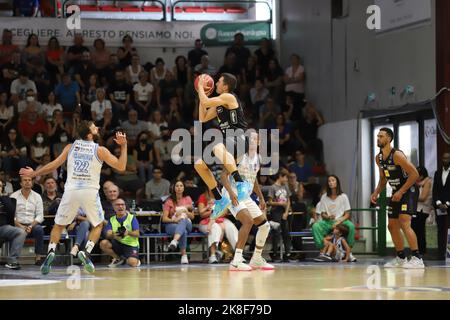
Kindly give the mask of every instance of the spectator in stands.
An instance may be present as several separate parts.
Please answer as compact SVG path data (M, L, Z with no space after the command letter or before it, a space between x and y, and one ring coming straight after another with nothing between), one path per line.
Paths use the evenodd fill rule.
M426 168L422 166L418 166L417 170L419 174L419 178L416 183L416 185L419 189L419 197L417 207L417 212L416 216L412 216L411 225L412 228L416 234L418 241L419 250L422 255L426 254L427 249L426 240L426 227L425 229L426 221L429 216L433 214L434 209L433 207L432 190L433 180L428 176L428 172Z
M89 85L89 78L96 72L96 68L91 61L91 55L89 51L84 51L82 54L82 58L79 64L75 67L74 68L74 73L75 79L83 92Z
M10 243L9 248L9 255L7 258L7 262L5 265L6 268L17 270L21 268L18 259L21 254L22 248L27 235L27 232L21 228L14 226L15 210L14 208L15 206L12 199L7 196L2 195L0 198L0 238Z
M35 17L38 15L39 9L39 0L13 0L13 2L14 16L23 17Z
M303 198L304 188L302 183L297 180L297 177L295 173L293 172L289 172L288 177L288 187L291 195L295 195L299 198Z
M3 187L1 195L8 195L8 196L14 192L13 186L11 182L11 178L10 175L5 173L6 172L2 170L1 172L0 170L0 181L4 182L3 183Z
M124 199L118 198L113 203L114 209L116 214L111 217L106 227L107 233L106 235L107 239L100 242L100 247L102 251L113 258L112 262L107 266L113 268L125 263L132 267L139 267L141 263L139 259L139 224L137 218L126 210L126 205Z
M102 84L103 86L107 86L111 85L114 81L115 77L115 74L117 70L124 70L120 68L120 66L118 56L115 54L111 54L109 60L109 65L104 69L103 74Z
M279 148L281 155L286 155L291 152L292 148L291 139L291 128L290 124L286 123L286 120L283 113L279 113L276 117L275 129L277 129L279 134L278 137Z
M37 166L36 169L37 170L38 170L46 165L51 162L51 155L49 154L44 154L42 157L42 163ZM58 178L58 170L56 169L49 174L50 175L55 179L57 180ZM41 178L44 178L41 176L36 176L35 178L35 182L39 184L41 184L42 183Z
M323 125L324 121L323 117L317 110L312 103L307 103L304 109L305 117L300 119L297 123L296 129L294 133L295 137L295 140L301 143L296 147L305 149L314 156L315 160L320 163L323 163L323 145L322 141L318 137L318 131L319 127Z
M256 57L251 55L248 59L247 66L240 71L242 72L241 76L243 87L241 87L245 92L249 92L249 91L254 85L257 78L260 77L261 72L259 67L256 63Z
M13 44L12 41L13 35L11 30L7 29L3 29L2 36L2 41L0 47L0 66L2 66L11 62L13 57L13 53L15 52L19 52L19 50L18 46Z
M268 68L265 69L264 77L265 85L269 90L272 96L274 96L277 101L280 99L282 91L283 85L283 77L284 73L277 59L270 59L269 61Z
M239 32L234 35L234 42L232 46L227 49L226 54L227 55L231 52L235 54L237 67L240 71L241 70L247 67L248 58L252 55L249 49L244 46L245 42L244 36L243 34Z
M16 129L12 128L8 130L8 135L4 143L1 144L2 150L1 154L2 158L2 166L4 171L8 173L16 173L21 168L26 166L28 162L27 159L27 147L23 142L21 137L18 137Z
M145 193L146 199L151 200L159 200L164 197L168 196L170 193L170 182L163 178L163 171L158 166L153 169L153 179L147 182L145 186Z
M73 113L74 111L81 112L81 101L80 88L77 82L72 80L70 74L66 73L62 75L62 83L58 84L55 89L55 94L59 100L62 106L65 113Z
M167 120L169 129L174 130L181 127L182 121L182 119L181 108L179 104L179 100L177 96L172 96L169 101L169 104L165 111L166 116L165 117Z
M165 231L169 236L173 236L173 239L170 243L168 248L169 252L174 252L179 245L181 253L181 264L188 264L188 257L186 253L187 241L187 236L192 230L192 220L194 219L193 202L191 198L184 193L185 189L184 185L182 181L177 181L172 187L170 196L165 202L163 208L163 213L162 222L164 223Z
M89 49L83 45L84 41L83 37L80 33L76 33L75 35L74 33L74 45L70 46L67 51L66 59L67 65L67 69L69 73L73 74L74 70L74 68L81 64L82 63L83 55L84 52L89 51Z
M178 88L182 89L178 82L170 71L165 72L165 78L160 81L156 91L156 97L158 106L160 109L168 106L170 99L174 96L178 96Z
M64 120L62 111L58 109L57 109L53 111L53 115L52 120L47 123L48 131L48 136L52 144L56 144L60 142L64 143L68 141L68 138L71 134L71 130L69 126ZM62 136L66 134L66 141L61 141Z
M60 45L58 39L55 37L51 37L48 42L46 54L46 68L49 73L51 81L53 85L61 81L61 76L64 72L64 49Z
M257 65L261 68L266 68L266 66L268 66L270 60L276 58L276 56L275 52L272 47L272 44L270 40L266 38L263 38L260 43L260 46L254 53L257 59Z
M71 224L67 226L67 230L70 235L75 235L75 241L70 253L74 257L76 257L79 251L84 249L85 244L86 245L91 227L91 223L87 220L86 213L79 207L78 213L74 220Z
M310 164L308 164L305 160L306 156L303 150L301 149L300 149L296 151L295 152L294 156L295 162L293 163L289 166L289 170L294 173L295 173L296 176L298 181L303 183L307 183L310 177L313 176L312 168Z
M109 86L108 91L109 98L112 103L113 108L113 112L118 114L120 118L125 118L127 113L128 113L129 109L130 98L132 93L132 89L130 85L126 82L124 72L123 70L116 70L115 75L115 81Z
M192 81L192 71L185 56L179 55L181 56L177 56L175 60L175 64L173 68L173 74L179 85L185 88L187 83Z
M22 120L19 121L18 128L20 133L23 138L24 142L28 144L31 143L32 139L35 134L39 132L43 132L47 135L48 129L47 125L43 119L39 117L37 109L33 101L29 105L26 110Z
M280 229L274 230L276 231L272 238L273 249L272 260L275 261L279 259L278 247L279 245L279 237L282 236L283 241L286 254L283 258L284 262L289 262L289 258L291 250L291 241L289 233L289 224L290 200L290 192L287 186L288 180L288 175L284 172L279 172L272 178L276 181L269 190L268 199L268 205L272 207L270 214L270 220L279 224L280 224Z
M224 63L220 68L217 74L218 75L225 73L229 73L236 76L237 79L240 80L241 72L242 68L241 70L239 67L236 54L233 52L228 52L225 57L224 62Z
M90 75L88 85L83 88L81 93L82 109L82 115L83 119L91 119L92 115L91 111L92 105L93 102L96 101L97 97L97 90L99 87L99 83L97 74L94 73Z
M118 199L120 191L118 186L114 184L114 183L110 181L106 181L103 186L103 188L105 195L105 199L102 203L102 207L104 211L105 215L105 226L108 221L115 213L113 206L113 202L117 199Z
M124 130L127 135L128 142L131 147L133 147L134 146L139 133L146 131L148 126L147 125L144 121L138 120L138 114L136 110L132 109L128 112L128 120L123 122L122 125L123 130Z
M126 169L125 171L118 171L113 168L114 177L113 181L120 189L133 194L131 196L136 196L141 195L145 184L139 178L137 174L138 173L136 164L134 160L132 155L128 155ZM120 147L116 147L113 152L115 156L120 156ZM139 202L139 199L136 200Z
M97 122L102 120L104 115L105 110L108 109L112 110L112 105L110 101L106 99L105 100L106 94L106 93L105 89L101 88L97 88L96 91L96 100L91 103L91 116L93 121Z
M56 96L52 90L48 95L46 100L42 106L42 116L48 123L52 121L54 113L57 110L62 112L63 110L61 104L59 104L56 100Z
M160 128L163 127L168 127L167 123L164 119L161 113L162 112L158 110L154 110L152 114L149 122L147 122L148 126L148 130L150 134L151 139L154 140L159 139L161 136L161 132Z
M14 117L14 108L13 106L8 104L8 96L7 92L0 92L0 136L3 137L7 135L7 131L13 123Z
M349 228L349 233L347 239L349 246L353 247L355 240L355 227L351 220L351 216L350 212L351 208L347 195L342 192L339 178L334 175L329 175L327 181L326 193L322 195L319 203L316 207L316 211L322 218L322 220L315 222L312 227L313 238L318 249L322 249L324 246L323 240L338 224L343 224ZM350 258L350 262L355 262L356 259L351 253Z
M238 237L238 230L232 222L224 217L215 220L213 224L209 225L210 221L210 215L211 215L214 203L214 198L210 190L208 190L198 198L198 211L202 219L199 226L199 231L208 234L208 247L210 251L209 262L211 264L218 263L222 257L220 250L220 245L225 235L234 251Z
M11 97L11 101L16 105L17 105L19 101L24 100L26 97L26 93L28 89L32 89L35 93L37 90L35 82L29 79L29 75L28 72L23 69L19 73L19 78L12 81L10 89Z
M133 86L139 81L139 75L144 69L140 63L140 59L139 55L135 54L132 55L131 63L130 65L126 67L126 78L128 83Z
M33 137L31 141L30 154L32 162L32 167L35 168L43 163L43 159L44 155L46 155L50 156L50 148L46 139L44 132L37 132Z
M207 74L213 77L214 76L216 75L217 71L217 69L213 66L210 64L210 60L209 56L205 54L201 57L200 62L199 64L195 65L194 72L200 74Z
M36 34L29 34L26 45L21 54L22 63L26 66L27 70L32 74L36 74L39 70L44 68L45 62L45 54L41 47L40 47L38 38Z
M35 106L39 115L42 115L43 111L43 109L42 105L37 99L37 94L33 89L29 89L26 91L26 95L25 100L20 101L18 104L18 113L22 115L24 115L24 111L32 104Z
M0 89L5 91L10 92L11 84L15 80L19 77L19 70L25 70L25 68L21 62L21 55L19 51L17 51L12 53L12 57L11 60L4 64L0 64L0 68L3 72L0 72Z
M299 105L303 108L303 101L305 97L304 91L305 89L305 70L301 63L300 57L296 54L292 54L290 59L291 65L286 69L284 74L285 92L290 95L294 98L294 104Z
M154 88L152 84L148 82L148 73L145 71L141 71L138 78L138 82L134 84L133 88L134 96L134 102L135 108L138 113L139 120L147 119L148 115L150 112L150 106L152 102L153 92L154 92Z
M81 121L81 116L80 112L76 111L72 114L72 119L68 121L68 126L70 129L70 141L73 141L79 138L78 133L78 129L80 125Z
M117 55L119 59L120 66L124 69L129 66L132 62L132 58L133 54L137 54L137 51L135 47L133 47L133 40L131 36L129 35L125 35L122 40L122 42L123 46L118 49L117 54Z
M62 195L59 191L57 185L57 181L54 177L50 176L46 176L43 182L44 187L44 191L42 195L43 207L43 212L44 216L49 215L56 215L57 210L62 197Z
M203 50L203 44L201 40L200 39L196 39L195 41L194 48L188 52L188 60L190 64L191 68L193 68L197 66L201 61L201 57L205 55L208 55L207 51Z
M101 134L102 138L106 140L114 135L114 132L116 128L120 125L118 118L113 115L112 110L113 109L107 108L106 108L103 113L103 117L101 120L96 122L96 124L100 129Z
M250 99L253 106L254 111L255 109L255 114L258 115L258 112L257 112L264 103L270 92L269 91L264 85L264 79L258 76L255 80L254 85L250 90Z
M450 218L448 217L450 213L450 172L450 153L447 152L442 155L442 167L437 170L434 176L433 183L433 204L436 210L437 235L438 249L438 259L441 260L446 258L448 229L450 228Z
M259 114L260 124L260 128L272 128L275 126L276 122L277 115L281 112L281 110L278 104L276 104L275 100L272 96L268 96L266 99L264 104L260 106Z
M153 167L152 165L153 161L153 152L152 145L148 143L148 136L147 131L143 131L138 134L135 147L133 151L133 157L138 169L139 177L144 183L150 180Z
M44 220L43 211L43 203L41 195L32 190L33 182L32 178L28 177L21 177L21 189L15 192L10 197L16 199L15 225L25 231L29 237L35 238L35 254L36 256L35 261L36 265L41 265L41 256L45 256L44 245L44 232L41 224Z
M106 76L106 69L109 67L110 63L110 57L111 55L109 50L105 47L105 43L103 39L97 38L99 39L94 40L93 47L94 45L94 49L91 55L91 60L94 65L96 69L96 73L98 74L101 81L103 84L103 80L102 78Z
M165 63L163 59L159 57L159 58L156 59L155 63L155 67L151 69L150 76L150 80L153 85L154 85L157 89L161 80L165 79L166 75L167 72L171 72L165 67Z
M177 169L173 163L171 157L172 150L176 144L176 142L170 140L170 132L168 128L163 126L159 129L161 129L161 138L155 141L154 145L156 166L162 168L165 173L167 178L171 180L176 177Z

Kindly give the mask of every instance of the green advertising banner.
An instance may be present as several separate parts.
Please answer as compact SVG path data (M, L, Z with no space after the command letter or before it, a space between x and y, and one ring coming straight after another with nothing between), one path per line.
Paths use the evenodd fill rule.
M244 35L246 44L258 44L262 38L271 38L270 27L270 23L266 22L253 22L248 23L213 23L203 26L200 33L201 35L201 39L206 46L222 46L231 44L233 42L235 34L240 32Z

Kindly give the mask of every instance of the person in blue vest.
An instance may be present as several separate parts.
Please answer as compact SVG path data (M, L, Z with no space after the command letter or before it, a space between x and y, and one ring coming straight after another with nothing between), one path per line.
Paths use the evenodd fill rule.
M139 259L139 224L137 218L126 210L126 205L124 199L118 198L112 203L116 214L110 218L106 228L107 232L106 236L108 240L101 240L100 247L104 253L109 255L114 259L107 267L114 268L125 263L132 267L139 267L141 263Z

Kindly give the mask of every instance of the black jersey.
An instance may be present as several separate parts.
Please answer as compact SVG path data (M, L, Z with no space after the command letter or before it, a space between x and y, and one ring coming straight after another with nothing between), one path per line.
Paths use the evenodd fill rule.
M381 168L384 172L384 174L388 182L394 191L398 191L406 182L408 178L407 173L403 170L401 166L394 163L394 153L397 151L404 153L402 151L394 148L393 147L390 153L386 160L383 159L383 154L381 151L378 156L379 158L379 164Z
M233 94L236 99L238 104L238 108L230 110L222 106L217 107L217 115L219 123L220 128L223 134L225 134L227 129L231 129L235 130L237 129L241 129L245 130L248 125L245 119L244 112L240 100Z

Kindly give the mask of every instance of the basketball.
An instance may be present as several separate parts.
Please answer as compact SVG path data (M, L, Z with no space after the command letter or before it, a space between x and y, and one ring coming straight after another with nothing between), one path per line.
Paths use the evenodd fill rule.
M207 74L203 74L205 78L204 85L204 90L206 95L208 96L212 94L214 90L214 82L213 78L209 75ZM195 90L198 92L198 86L199 76L197 76L194 83Z

